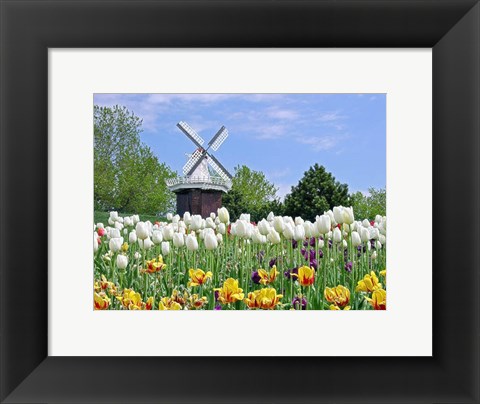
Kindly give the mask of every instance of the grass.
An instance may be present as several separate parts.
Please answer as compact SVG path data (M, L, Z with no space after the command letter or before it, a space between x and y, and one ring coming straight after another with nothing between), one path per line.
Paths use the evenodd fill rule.
M106 226L108 225L109 213L110 212L94 211L94 223L102 223ZM145 214L139 214L140 220L143 221L147 221L147 220L153 223L155 223L155 221L166 221L165 217L158 216ZM123 217L127 216L131 216L134 214L132 213L127 213L119 212L119 215Z

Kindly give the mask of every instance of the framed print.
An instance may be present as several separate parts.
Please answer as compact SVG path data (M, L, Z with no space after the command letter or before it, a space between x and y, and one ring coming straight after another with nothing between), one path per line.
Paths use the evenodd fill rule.
M304 2L187 1L91 2L41 0L33 2L1 1L1 203L0 207L1 333L0 401L7 403L50 402L434 402L479 403L479 256L479 193L480 7L477 1L320 1ZM383 304L366 285L380 269L369 260L355 261L350 227L334 227L343 232L348 258L333 256L345 266L345 288L328 292L334 309L346 309L348 298L356 309L343 314L332 310L288 310L303 307L324 309L307 288L319 285L318 273L297 269L295 284L302 296L284 286L285 276L277 279L276 262L264 273L238 274L239 287L253 293L231 303L227 292L207 288L210 259L204 259L205 272L184 273L182 291L207 290L203 303L223 309L174 313L121 310L137 303L134 288L146 292L138 308L146 307L148 293L159 307L173 306L172 301L157 301L156 290L172 294L170 279L149 278L146 262L136 268L143 271L136 282L112 270L135 259L136 246L108 245L117 266L103 266L101 259L92 273L91 233L94 107L111 109L118 98L98 94L125 94L151 111L167 99L176 112L199 105L185 103L185 93L198 102L198 96L226 94L214 110L239 113L248 96L289 94L288 102L309 105L310 98L294 98L291 94L384 94L389 232L387 265L390 269L388 288L388 310L372 311ZM132 296L112 295L118 310L92 311L92 293L97 293L99 309L113 303L100 284L92 291L92 274L95 281L132 289ZM199 142L225 138L217 128L207 134L195 122L181 118L178 131ZM96 236L109 222L107 243L116 238L114 230L132 232L135 212L120 219L114 213L105 218L105 226L95 225ZM283 245L277 256L308 260L309 269L320 254L319 235L310 247L287 254L292 243ZM266 295L257 301L287 310L253 311L257 295L269 285L289 301L285 304ZM356 291L357 279L347 271L349 262L360 270L370 265L374 274ZM256 104L256 109L292 117L277 98L272 104ZM216 173L225 173L229 167L219 149ZM145 241L161 228L163 219L143 238L141 225L134 234ZM386 233L383 217L364 225ZM266 139L265 148L280 148L279 137ZM156 104L147 104L140 94L156 94ZM195 151L215 157L219 144L213 150L201 147ZM295 138L324 151L312 138ZM359 145L344 138L345 147L361 149ZM197 235L206 251L208 234ZM94 238L102 255L111 253ZM352 225L347 208L342 224ZM374 250L382 258L380 236ZM233 118L226 129L239 128ZM176 146L169 153L185 153ZM164 118L172 111L162 109Z

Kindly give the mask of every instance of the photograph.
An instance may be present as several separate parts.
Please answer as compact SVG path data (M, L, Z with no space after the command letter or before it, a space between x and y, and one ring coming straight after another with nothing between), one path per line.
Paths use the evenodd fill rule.
M343 311L387 309L386 103L387 93L295 93L221 94L95 93L93 97L94 210L93 215L93 310L330 310Z

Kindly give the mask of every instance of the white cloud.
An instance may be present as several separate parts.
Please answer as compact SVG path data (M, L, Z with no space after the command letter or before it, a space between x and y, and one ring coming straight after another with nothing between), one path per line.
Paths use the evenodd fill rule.
M346 135L339 135L335 136L327 135L321 136L313 136L297 137L296 140L297 142L311 146L313 150L318 151L326 150L330 150L346 138Z
M284 200L285 196L291 192L291 187L294 185L290 184L286 184L282 183L280 184L275 184L275 185L278 189L277 191L277 195L280 199L282 201Z
M292 120L297 118L298 117L298 113L294 110L282 109L275 108L271 108L267 110L267 115L271 118L275 119L288 120Z

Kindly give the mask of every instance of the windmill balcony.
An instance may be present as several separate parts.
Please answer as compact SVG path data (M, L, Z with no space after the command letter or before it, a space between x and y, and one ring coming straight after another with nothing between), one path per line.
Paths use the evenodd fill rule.
M221 191L226 192L230 189L232 185L231 180L225 180L220 177L210 176L211 177L185 176L179 176L181 177L171 178L166 180L166 184L171 191L176 192L188 189L197 188L205 190L217 190Z

